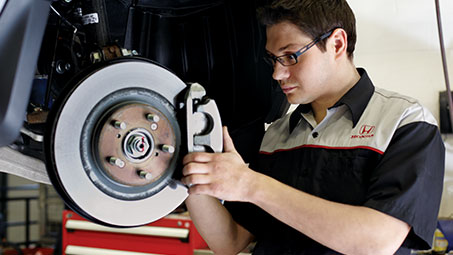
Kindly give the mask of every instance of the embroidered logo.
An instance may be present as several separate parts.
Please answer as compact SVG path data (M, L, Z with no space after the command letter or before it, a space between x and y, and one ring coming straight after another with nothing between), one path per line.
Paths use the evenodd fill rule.
M369 138L374 137L375 127L376 126L366 125L362 125L359 130L359 135L353 135L352 134L351 139L360 138Z

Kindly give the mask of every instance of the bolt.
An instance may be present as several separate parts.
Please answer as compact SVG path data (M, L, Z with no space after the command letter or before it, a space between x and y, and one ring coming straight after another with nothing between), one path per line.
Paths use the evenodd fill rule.
M82 8L79 7L75 9L75 14L80 17L82 17L83 11L82 13ZM79 52L78 54L80 54Z
M154 124L151 124L151 130L155 131L156 129L157 131L158 125L156 123L152 123Z
M163 145L162 147L162 151L169 153L173 153L175 152L175 148L173 146L169 145Z
M152 174L146 171L142 170L138 170L137 172L140 177L147 180L151 180L152 178Z
M72 68L70 67L72 67L70 63L66 63L65 66L65 70L68 71Z
M71 1L73 0L64 0L64 2L69 3L73 2Z
M118 158L114 157L109 157L108 159L109 163L116 166L120 168L123 168L125 166L125 162Z
M115 128L123 130L126 129L127 126L125 122L118 121L114 121L113 124L113 125Z
M132 54L136 56L140 54L135 50L132 50Z
M158 115L151 114L147 114L146 116L147 120L154 122L159 122L160 118Z
M55 69L58 74L64 74L66 70L65 70L64 66L64 62L62 61L57 61L57 63Z
M123 56L132 56L132 55L131 51L123 48L121 48L122 57Z
M100 52L93 52L90 54L90 58L93 64L94 63L100 62L102 57Z

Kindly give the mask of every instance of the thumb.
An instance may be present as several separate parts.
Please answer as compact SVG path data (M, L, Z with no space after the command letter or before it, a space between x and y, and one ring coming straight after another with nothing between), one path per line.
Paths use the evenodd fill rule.
M236 152L236 150L234 146L234 144L228 132L228 130L226 126L224 126L223 129L223 142L224 152Z

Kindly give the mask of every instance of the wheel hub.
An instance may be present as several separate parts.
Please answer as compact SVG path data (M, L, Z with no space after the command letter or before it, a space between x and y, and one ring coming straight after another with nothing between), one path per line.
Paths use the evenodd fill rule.
M98 155L97 159L108 177L121 184L133 186L143 186L158 181L165 171L169 168L174 155L174 151L171 153L163 148L176 147L176 137L172 125L162 112L152 106L140 103L133 103L120 106L113 110L109 116L102 121L99 126L99 135L95 135L97 142L96 150Z
M150 133L146 129L142 129L138 128L140 129L132 130L127 136L123 142L124 151L126 158L132 162L140 162L147 159L151 154L153 150L154 141Z

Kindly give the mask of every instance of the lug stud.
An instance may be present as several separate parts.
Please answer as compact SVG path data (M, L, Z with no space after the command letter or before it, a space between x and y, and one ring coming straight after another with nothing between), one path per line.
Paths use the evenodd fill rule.
M109 157L108 159L109 163L116 166L120 168L124 168L125 164L125 162L118 158L114 157Z
M158 129L158 125L156 123L152 123L150 127L152 128L150 129L154 131Z
M138 170L137 172L140 178L148 180L151 180L152 178L152 174L146 171L142 170Z
M175 152L175 148L173 146L169 145L162 145L162 151L169 153L173 153Z
M152 114L147 114L146 116L147 120L154 122L159 122L160 118L158 115Z
M123 130L127 128L127 126L125 122L118 121L114 121L113 124L113 125L116 129L120 129Z

